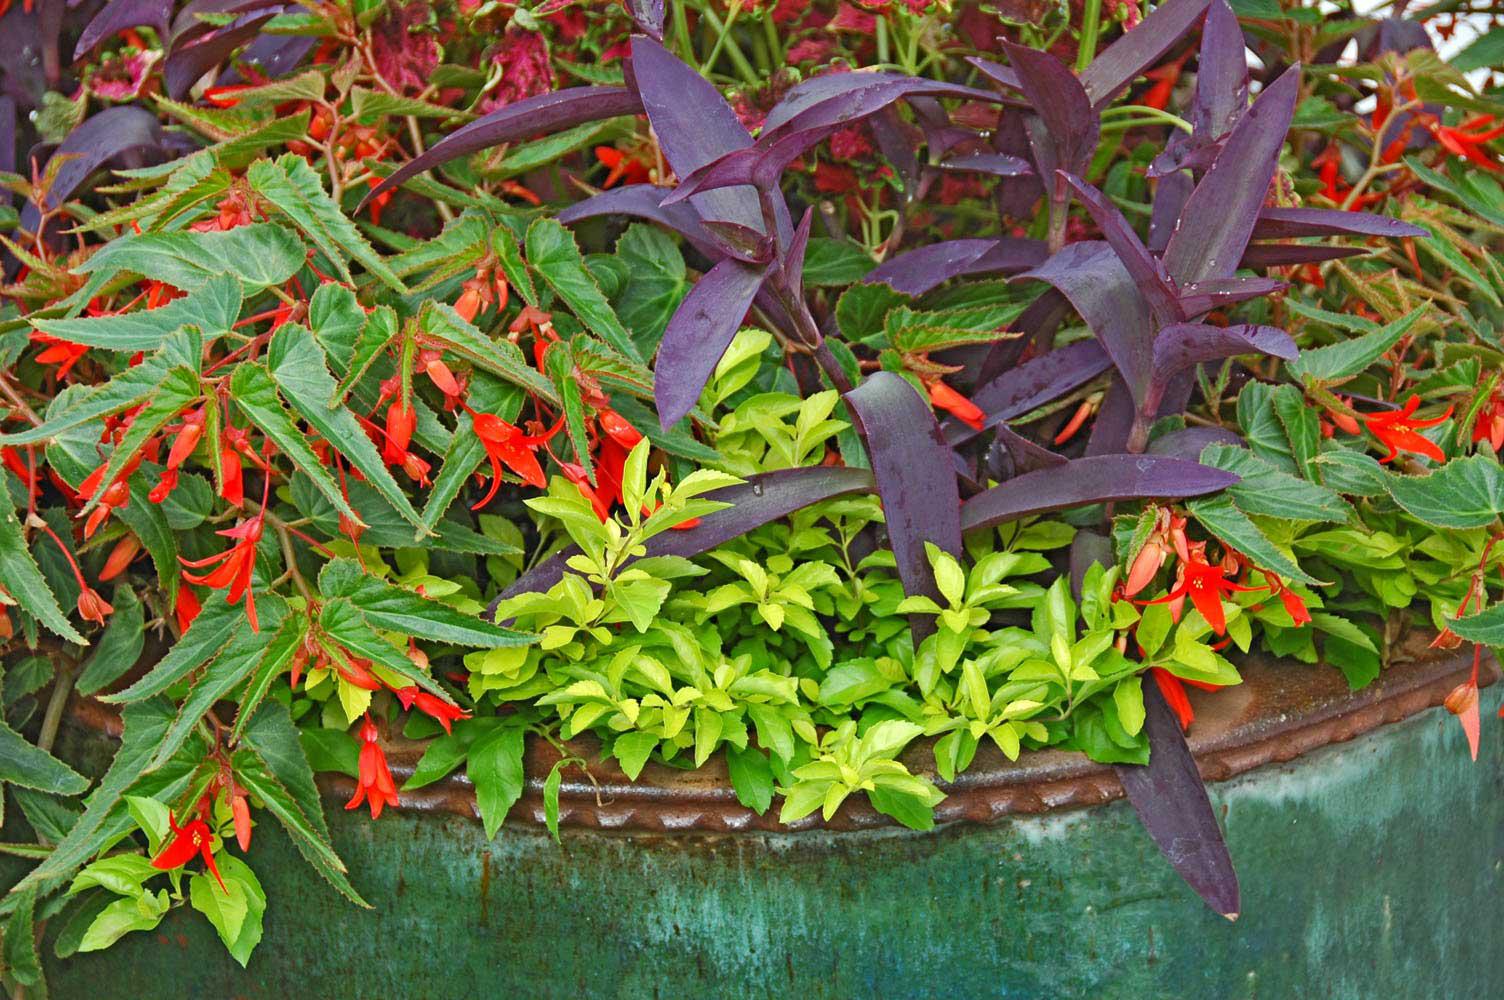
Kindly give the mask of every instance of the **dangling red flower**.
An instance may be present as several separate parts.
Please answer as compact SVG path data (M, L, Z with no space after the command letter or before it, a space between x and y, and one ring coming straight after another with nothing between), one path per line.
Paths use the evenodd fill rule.
M247 616L253 631L259 631L251 583L256 557L256 548L262 536L264 517L258 515L232 528L216 532L222 536L235 539L235 543L228 551L200 560L189 560L178 557L183 565L195 569L216 566L211 572L200 575L183 572L183 579L191 583L206 586L216 590L228 587L227 603L236 603L244 594Z
M1435 443L1419 434L1418 430L1437 426L1451 417L1453 407L1449 407L1440 417L1423 420L1412 419L1420 401L1418 395L1412 394L1401 409L1365 415L1363 419L1370 432L1389 449L1389 453L1381 459L1381 463L1390 463L1403 451L1415 453L1439 462L1445 461L1445 455Z
M1221 686L1178 677L1163 668L1153 667L1150 672L1160 692L1168 705L1175 714L1183 731L1187 730L1194 720L1194 712L1190 704L1185 688L1186 683L1208 692L1219 690Z
M390 772L384 752L378 743L379 730L367 714L361 728L360 734L363 744L360 750L357 785L354 795L346 805L346 810L353 810L364 802L368 802L373 820L377 819L386 805L397 807L399 803L394 781Z
M537 435L527 435L519 428L495 415L474 411L467 406L466 410L472 415L474 431L484 447L492 469L490 488L485 496L471 508L478 509L486 505L495 495L501 483L503 466L511 470L525 482L539 489L545 488L547 483L535 452L549 441L562 425L562 420L547 432Z
M977 405L941 380L937 379L929 385L930 402L936 407L948 412L975 430L982 430L985 424L986 415Z
M1477 761L1481 733L1479 703L1478 676L1481 662L1482 646L1477 644L1470 679L1453 689L1445 699L1444 704L1448 711L1457 716L1463 728L1468 741L1471 759Z
M77 609L82 619L103 625L107 615L112 613L114 609L98 593L88 586L82 586L77 601Z
M195 819L179 827L173 814L169 811L169 825L174 835L151 861L152 867L165 871L181 868L196 855L200 855L222 889L228 891L219 873L211 850L212 832L208 824L202 819Z
M1472 437L1473 442L1487 441L1491 449L1497 453L1504 449L1504 390L1496 389L1488 401L1479 411L1473 428Z
M411 710L415 705L421 711L438 721L447 733L451 732L452 721L470 718L470 713L435 696L414 686L394 690L404 709Z
M1180 566L1181 574L1174 589L1164 597L1142 603L1149 604L1170 603L1184 597L1189 597L1193 605L1218 636L1224 635L1226 630L1226 617L1222 602L1223 596L1230 593L1254 591L1264 589L1234 583L1226 579L1227 569L1222 564L1212 565L1207 561L1205 553L1206 542L1190 544Z
M45 349L36 356L38 363L58 366L54 375L60 380L65 379L72 367L89 351L87 346L74 343L34 330L30 335L31 341L47 345Z

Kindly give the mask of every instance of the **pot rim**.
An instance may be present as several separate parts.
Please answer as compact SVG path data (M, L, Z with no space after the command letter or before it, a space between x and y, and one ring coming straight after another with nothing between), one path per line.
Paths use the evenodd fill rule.
M1212 693L1188 690L1196 717L1187 739L1203 779L1220 782L1265 765L1288 762L1321 747L1343 742L1437 706L1471 673L1473 653L1460 650L1438 653L1425 645L1426 636L1412 636L1399 651L1412 656L1387 668L1366 688L1353 693L1337 668L1254 654L1239 663L1244 683ZM774 808L760 815L736 800L723 754L716 754L702 767L689 771L650 761L632 782L614 760L600 757L600 742L590 736L566 744L570 754L589 761L588 773L575 764L564 769L558 800L560 826L653 833L790 833L809 830L847 831L899 826L859 796L850 797L828 822L817 813L790 824L779 823ZM913 743L900 758L912 772L929 777L947 796L935 809L935 824L997 821L1012 815L1032 815L1101 805L1125 796L1114 766L1092 762L1078 751L1034 750L1011 762L988 741L980 747L971 766L951 783L937 778L930 738ZM417 790L399 791L412 774L426 744L397 737L383 742L404 810L480 818L474 787L459 771ZM563 755L546 740L530 738L525 760L525 791L507 816L508 822L544 826L543 781ZM121 720L115 708L91 698L80 698L70 713L75 724L118 738ZM325 798L348 799L355 791L355 780L343 774L320 773L316 779ZM1499 663L1486 651L1478 684L1489 687L1500 678Z

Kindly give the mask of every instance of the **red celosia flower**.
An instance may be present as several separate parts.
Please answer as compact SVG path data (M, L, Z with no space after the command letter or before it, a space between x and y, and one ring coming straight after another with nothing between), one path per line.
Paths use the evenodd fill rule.
M183 579L191 583L219 589L228 587L227 603L236 603L244 594L247 616L253 631L259 631L251 583L256 557L256 548L262 536L264 517L260 514L234 527L216 533L222 536L235 539L235 543L228 551L200 560L189 560L178 557L183 565L195 569L216 566L211 572L200 575L182 573Z
M412 709L415 705L421 711L438 721L447 733L451 732L452 721L470 718L470 713L414 686L394 690L404 709Z
M373 820L379 817L384 807L388 805L395 807L399 805L395 784L389 769L384 752L377 742L379 733L376 726L367 714L360 731L360 735L363 742L360 752L357 785L354 795L346 805L347 810L355 809L364 802L368 802Z
M1221 563L1213 565L1207 561L1205 553L1206 542L1191 543L1182 559L1176 587L1164 597L1143 603L1148 604L1171 603L1188 596L1193 605L1218 636L1225 635L1226 619L1222 601L1224 595L1239 592L1255 591L1263 588L1236 584L1226 579L1227 569Z
M222 889L228 891L219 873L211 850L212 832L208 824L202 819L195 819L179 827L174 816L169 812L169 825L174 835L151 861L152 867L165 871L181 868L196 855L200 855Z
M941 380L937 379L929 385L930 402L936 407L948 412L975 430L982 430L985 423L986 415L977 405Z
M1369 430L1389 449L1389 453L1381 459L1381 463L1390 463L1403 451L1413 452L1438 462L1445 462L1445 456L1437 445L1415 431L1440 425L1451 416L1452 406L1439 417L1418 421L1412 417L1420 401L1418 395L1412 394L1401 409L1365 415L1363 419Z

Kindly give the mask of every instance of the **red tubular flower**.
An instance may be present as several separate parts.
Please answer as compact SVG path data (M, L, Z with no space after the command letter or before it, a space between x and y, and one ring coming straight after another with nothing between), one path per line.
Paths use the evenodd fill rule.
M352 798L346 805L346 810L353 810L364 802L368 802L373 820L377 819L386 805L397 807L399 803L394 781L388 767L384 752L377 742L379 734L376 726L367 714L359 733L363 742L359 757L357 788Z
M130 564L140 551L140 544L134 535L127 534L119 539L107 558L99 576L100 582L106 582L120 575Z
M929 385L930 402L936 407L948 412L975 430L982 430L985 423L985 413L971 401L941 380L937 379Z
M202 819L195 819L179 827L174 816L169 812L169 825L174 835L151 861L152 867L165 871L180 868L193 858L195 854L200 855L222 889L228 891L219 873L211 850L212 832L208 824Z
M71 369L88 351L88 346L74 343L34 330L30 335L30 339L34 342L47 345L46 349L39 353L35 359L40 363L58 366L54 375L60 380L66 377Z
M1224 595L1236 592L1245 592L1263 589L1234 583L1226 579L1227 570L1222 564L1212 565L1207 561L1205 553L1206 542L1189 544L1181 563L1181 574L1174 589L1164 597L1142 603L1147 604L1171 603L1188 596L1193 605L1219 637L1226 632L1226 619L1222 601Z
M1471 438L1473 442L1487 441L1491 449L1497 453L1504 449L1504 392L1495 390L1487 404L1480 409L1474 425Z
M492 414L478 412L465 407L472 417L474 430L484 447L492 469L492 476L489 492L471 509L478 509L486 505L495 495L501 483L503 465L514 472L526 483L540 489L546 488L546 478L534 452L549 441L562 425L562 420L548 431L538 435L527 435L519 428Z
M1432 130L1439 143L1450 152L1478 164L1491 171L1504 170L1504 166L1484 148L1484 144L1504 135L1504 126L1488 128L1494 121L1494 116L1485 114L1471 119L1455 127L1435 125Z
M231 798L231 810L237 842L242 852L248 852L251 844L252 826L249 806L246 796L242 794L233 794Z
M560 462L559 467L566 479L577 487L581 493L590 503L598 518L604 523L610 516L611 500L602 496L590 482L582 466L576 463Z
M470 718L470 713L414 686L394 690L395 694L405 709L411 710L415 705L421 711L438 721L447 733L451 733L452 721Z
M1448 711L1457 716L1463 728L1469 744L1471 759L1476 762L1480 743L1480 723L1478 677L1481 661L1482 645L1477 645L1470 679L1452 690L1445 699L1444 704Z
M1178 677L1163 668L1153 667L1150 672L1166 702L1176 715L1183 731L1187 730L1194 720L1194 712L1190 704L1185 688L1187 684L1205 691L1215 691L1220 689L1220 685L1194 681Z
M98 593L88 586L82 586L77 602L77 609L82 619L104 625L105 616L112 613L114 609Z
M187 631L201 610L201 606L196 594L186 583L180 583L174 608L175 617L180 633Z
M387 447L392 453L401 453L407 450L416 426L417 416L415 408L409 403L405 408L400 398L393 401L388 409L385 422Z
M612 409L604 408L598 411L598 420L601 430L614 442L629 451L642 441L643 435L633 426Z
M256 548L262 535L264 516L258 515L232 528L216 532L222 536L235 539L235 543L228 551L200 560L188 560L178 557L184 566L194 569L216 566L211 572L200 575L183 572L183 579L191 583L206 586L216 590L228 587L227 603L236 603L244 594L247 616L253 631L259 631L251 582L256 556Z
M1419 434L1418 430L1436 426L1449 419L1452 413L1451 406L1441 416L1425 420L1417 420L1412 418L1420 402L1418 395L1412 394L1401 409L1365 415L1363 419L1370 432L1389 449L1389 453L1381 459L1381 463L1390 463L1403 451L1415 453L1439 462L1445 461L1445 456L1436 444Z

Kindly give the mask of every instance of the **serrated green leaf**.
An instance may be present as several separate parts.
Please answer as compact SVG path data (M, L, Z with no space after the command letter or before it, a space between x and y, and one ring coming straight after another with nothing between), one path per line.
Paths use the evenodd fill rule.
M1426 476L1390 475L1389 490L1395 501L1411 515L1432 526L1450 529L1480 528L1492 525L1504 511L1504 473L1497 459L1491 456L1475 455L1450 461Z
M1358 375L1380 358L1402 338L1406 335L1430 306L1422 306L1393 322L1364 335L1323 347L1302 350L1296 359L1287 363L1287 369L1296 376L1320 384L1333 384Z
M1291 557L1274 545L1257 525L1240 510L1227 495L1209 499L1188 501L1187 508L1199 523L1224 543L1246 556L1260 569L1268 569L1288 581L1292 580L1312 585L1326 585L1301 569Z
M253 290L282 284L295 275L305 262L305 249L292 231L273 223L254 223L225 231L126 234L111 240L74 270L89 275L96 284L123 273L137 274L189 292L199 288L221 275L232 275Z
M162 347L169 334L186 324L198 327L207 342L229 331L238 318L242 303L241 283L227 274L212 276L187 295L154 309L140 309L116 315L67 319L39 319L34 322L36 329L69 342L121 352L154 351Z
M642 363L642 355L587 269L572 235L561 223L551 219L537 219L529 226L525 241L525 250L529 264L559 296L585 326L631 360Z
M19 521L7 498L0 500L0 582L20 606L58 636L72 643L84 645L87 641L70 623L29 550Z
M498 648L530 644L536 637L508 629L434 601L365 573L355 561L348 559L334 559L326 565L319 577L320 592L327 598L348 600L373 627L431 641L481 648Z
M148 673L123 691L105 696L100 700L112 703L126 703L139 702L161 693L216 656L237 633L249 631L249 624L240 607L221 599L208 600L190 626L168 652L157 661Z

